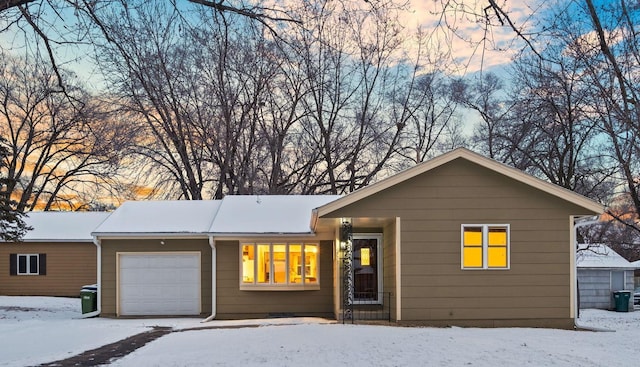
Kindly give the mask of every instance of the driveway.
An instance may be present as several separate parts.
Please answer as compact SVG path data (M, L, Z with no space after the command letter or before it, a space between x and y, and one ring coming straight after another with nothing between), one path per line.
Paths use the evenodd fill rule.
M123 357L152 341L173 331L171 328L161 327L157 327L152 330L138 334L116 342L91 350L85 352L75 356L65 359L48 363L41 364L38 366L54 366L67 367L75 366L84 367L104 365Z

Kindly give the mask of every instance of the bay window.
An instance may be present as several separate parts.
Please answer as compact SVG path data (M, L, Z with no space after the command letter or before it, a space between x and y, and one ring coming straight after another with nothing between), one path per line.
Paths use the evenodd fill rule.
M314 288L309 286L318 285L319 271L319 245L315 243L266 243L259 242L255 243L241 243L241 288L248 289L287 289Z

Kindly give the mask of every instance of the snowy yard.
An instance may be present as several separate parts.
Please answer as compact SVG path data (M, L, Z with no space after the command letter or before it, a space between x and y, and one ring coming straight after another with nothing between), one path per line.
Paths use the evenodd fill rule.
M170 326L177 330L215 326L250 325L258 327L192 330L168 334L111 364L117 366L259 366L268 365L291 366L488 366L632 366L640 364L640 312L620 313L596 310L582 311L580 325L610 330L614 332L595 332L518 328L486 329L464 328L416 328L336 324L318 319L283 319L236 321L218 321L202 324L199 319L80 319L80 299L41 297L0 297L0 366L26 366L63 359L149 329L154 326Z

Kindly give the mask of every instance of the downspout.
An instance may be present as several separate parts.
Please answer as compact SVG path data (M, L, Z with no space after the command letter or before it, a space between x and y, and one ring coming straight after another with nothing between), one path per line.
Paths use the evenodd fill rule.
M216 243L213 236L209 236L209 244L212 250L211 257L211 267L212 267L211 271L212 275L211 277L212 287L211 306L212 312L210 316L200 322L208 322L216 318L216 282L217 278L216 273L216 261L217 257L216 250Z
M572 252L571 250L573 266L572 270L575 277L573 284L575 284L573 295L574 307L575 311L574 315L574 323L576 327L580 327L578 324L577 319L579 316L579 306L578 302L579 296L579 290L577 274L577 247L578 243L577 236L577 229L583 227L595 224L598 222L599 216L595 216L581 217L577 219L572 218L573 222L573 229L571 234L572 242Z
M318 219L318 208L314 208L313 210L312 208L312 213L310 223L310 228L314 233L316 230Z
M87 314L82 314L82 318L87 318L94 317L100 315L101 311L101 300L102 296L101 287L101 242L97 237L93 237L93 242L97 248L97 310L93 312L85 313Z

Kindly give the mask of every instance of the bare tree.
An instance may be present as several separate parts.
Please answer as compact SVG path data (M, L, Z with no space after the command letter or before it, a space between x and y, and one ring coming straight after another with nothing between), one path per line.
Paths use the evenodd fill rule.
M295 16L303 21L306 29L287 38L287 42L292 46L294 58L290 61L300 65L303 71L304 95L300 105L303 111L300 123L306 144L319 153L319 161L314 163L313 169L308 171L312 178L304 192L342 193L351 191L368 184L384 170L395 153L402 126L392 121L388 102L388 91L396 83L393 67L395 54L401 50L401 38L394 6L391 2L384 7L365 9L348 2L321 1L317 4L308 4Z
M219 179L215 186L214 197L219 198L227 194L239 194L264 193L270 191L270 173L273 168L269 161L268 144L273 143L269 128L270 124L265 123L265 109L275 108L279 102L271 92L273 83L280 71L277 65L280 61L279 51L272 40L267 39L263 28L247 22L243 19L229 18L224 15L209 18L205 25L213 31L202 29L195 30L200 36L196 36L197 43L203 51L199 54L197 63L203 66L200 83L207 96L207 102L213 115L203 133L208 135L205 146L209 158L215 165Z
M553 63L541 61L537 58L522 58L516 63L514 84L513 103L510 126L503 133L510 146L508 161L518 167L558 185L602 201L608 200L613 189L611 178L613 172L608 161L601 151L601 134L598 128L599 121L592 113L593 100L588 87L582 80L583 67L571 59L549 55L548 59L555 59ZM553 48L546 52L555 52Z
M640 213L640 146L638 142L640 131L640 90L638 86L640 81L640 50L637 37L638 17L638 8L630 8L624 0L598 7L590 0L585 0L586 11L591 20L593 29L597 37L598 51L588 48L581 42L583 54L591 56L586 66L587 74L598 99L597 110L603 122L603 129L609 137L612 148L612 156L618 164L618 169L630 202L633 203L633 211L630 217L625 213L608 212L615 218L634 227L639 232L638 220Z
M284 104L279 100L275 101L269 92L279 70L276 66L280 58L272 40L268 40L263 30L245 19L216 13L210 14L203 10L186 19L173 8L155 3L129 8L123 13L95 13L110 41L100 46L101 62L112 78L113 89L120 97L124 107L134 114L147 132L147 139L140 141L136 153L143 158L142 170L151 174L146 184L157 188L154 194L185 199L220 198L227 194L269 192L268 150L270 126L265 124L265 108ZM283 136L287 133L286 129L278 133Z
M6 140L0 135L0 240L5 241L19 241L30 228L26 224L24 220L24 213L15 209L16 202L11 197L11 193L7 188L13 184L11 179L5 176L5 171L6 158L9 152L6 145Z
M493 159L502 160L509 155L511 150L505 145L506 141L501 134L509 120L509 115L514 104L508 100L506 88L501 78L493 73L483 73L470 81L464 78L458 78L452 81L451 86L452 99L480 117L480 122L474 127L473 144L476 149Z
M3 55L2 78L0 82L0 133L6 138L9 152L4 161L8 179L7 192L16 199L16 210L23 211L38 209L76 209L80 204L77 199L77 192L92 192L95 196L100 195L101 189L111 184L110 180L116 176L120 150L116 145L124 143L126 135L121 139L116 139L122 126L108 123L102 105L79 87L69 85L67 95L71 95L75 101L79 101L82 108L72 104L66 96L55 91L56 77L51 68L44 65L33 65L21 60Z
M137 145L135 153L143 157L153 173L146 184L156 186L161 190L166 187L166 194L174 194L174 184L179 196L185 199L201 199L206 179L204 173L206 166L204 147L196 141L197 137L189 115L195 107L189 93L194 74L192 60L185 56L190 46L180 37L182 24L180 17L172 8L156 3L125 7L124 12L107 10L94 14L100 20L102 29L109 42L98 45L99 62L108 74L114 94L120 95L123 110L130 111L135 120L143 124L146 133Z
M445 76L437 72L419 74L407 90L407 99L400 100L399 109L406 113L405 118L400 120L404 127L399 148L400 155L405 158L407 162L416 163L422 162L442 152L440 145L452 131L457 131L453 127L457 122L456 105L449 92L449 82ZM452 146L447 149L456 148Z
M123 0L4 0L0 2L0 19L6 20L7 27L0 29L0 33L14 28L23 31L26 39L36 38L39 42L34 43L35 52L47 59L57 79L57 89L66 94L66 85L61 68L67 61L64 56L66 46L85 44L90 41L87 37L93 27L97 27L104 30L102 22L95 14L105 9L124 9L137 6L133 1ZM271 30L272 34L277 34L276 25L285 22L297 23L298 21L288 16L287 9L276 6L265 6L259 2L225 1L187 0L195 7L210 9L215 13L220 14L232 13L259 23ZM177 11L188 17L191 9L173 0L168 3Z

